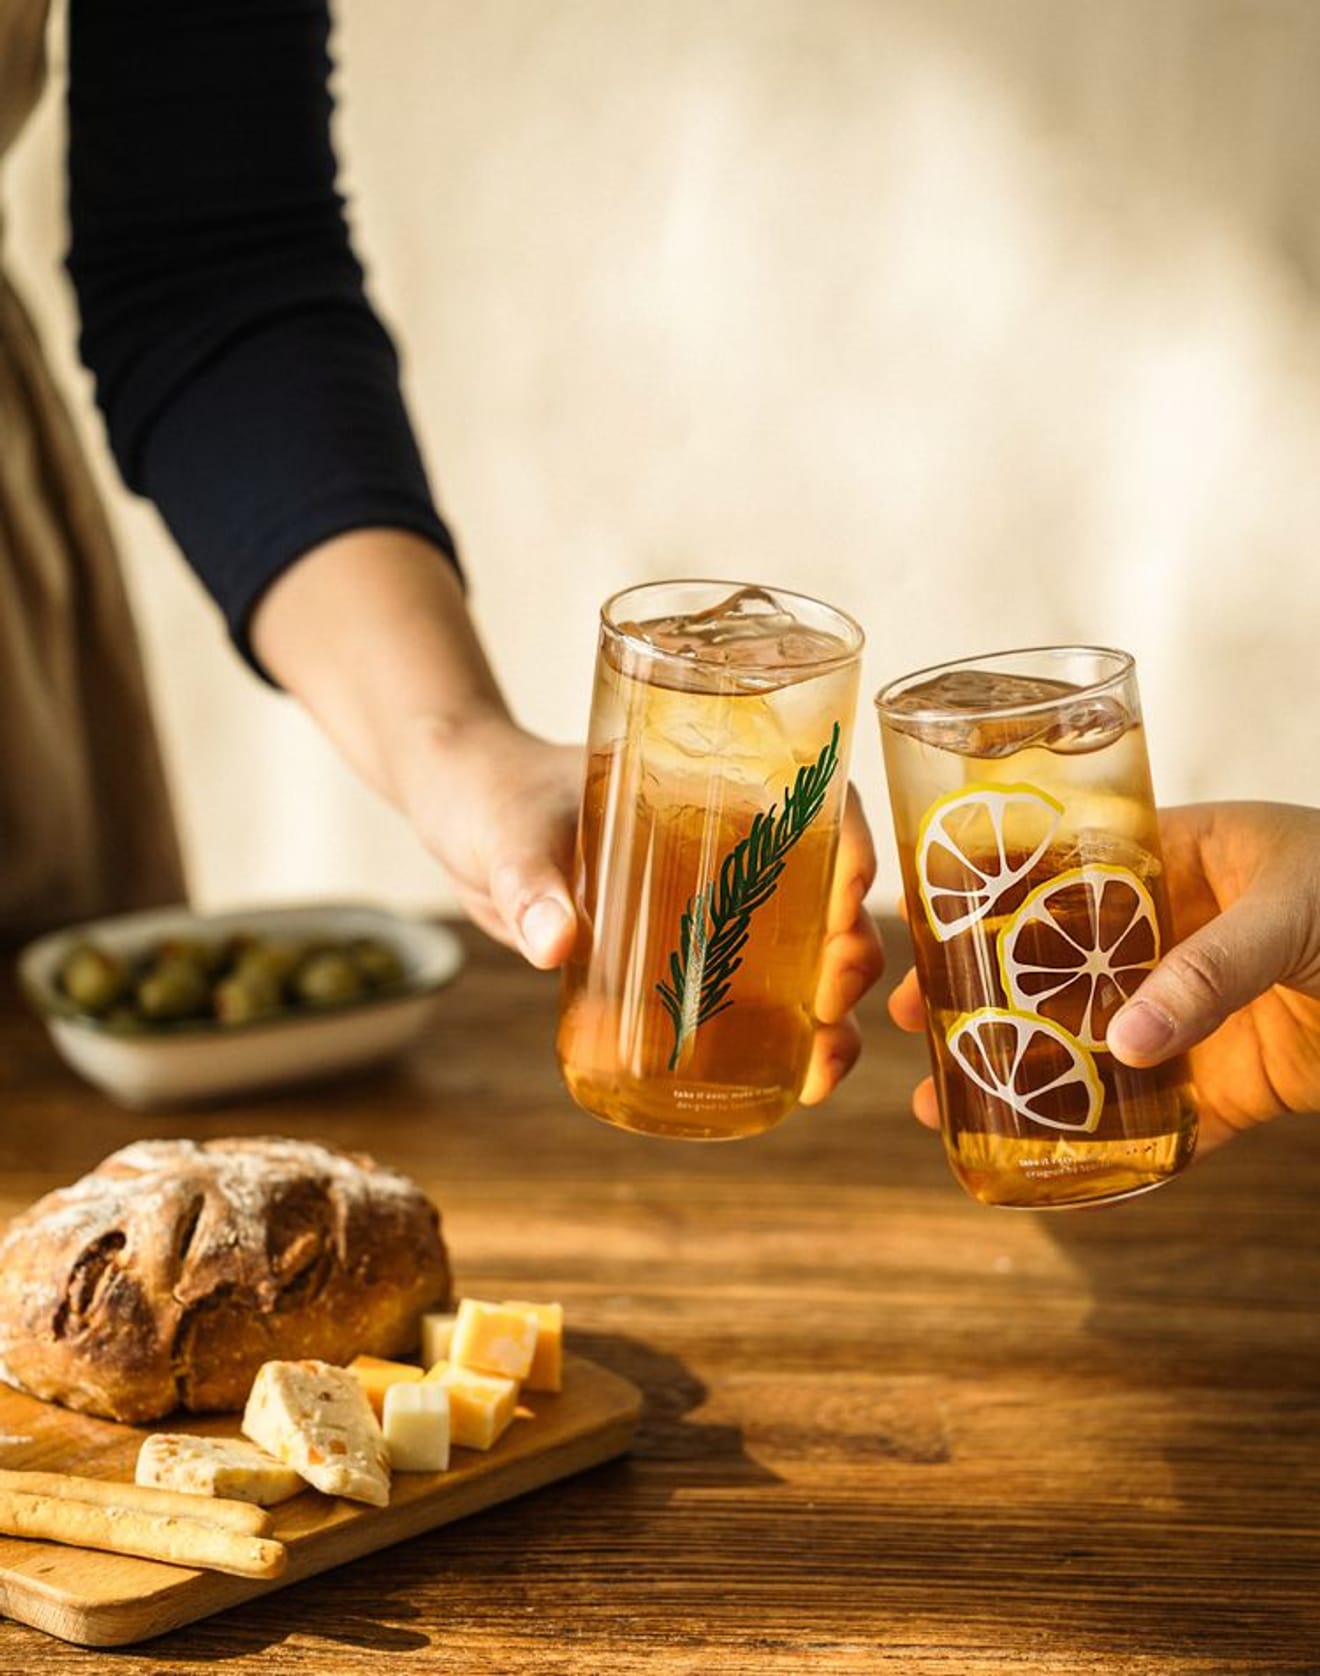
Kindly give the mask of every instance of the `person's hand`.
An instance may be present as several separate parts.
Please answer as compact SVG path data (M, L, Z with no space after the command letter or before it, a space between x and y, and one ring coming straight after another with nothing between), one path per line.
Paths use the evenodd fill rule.
M1320 810L1265 803L1221 803L1178 808L1161 812L1161 832L1175 933L1179 939L1112 1022L1106 1040L1118 1059L1133 1067L1155 1065L1188 1050L1200 1115L1200 1150L1223 1143L1239 1131L1284 1113L1320 1111Z
M1220 803L1161 810L1160 821L1170 904L1178 940L1110 1024L1108 1046L1125 1065L1151 1066L1188 1051L1200 1116L1199 1151L1208 1151L1247 1127L1285 1113L1320 1111L1320 810L1265 803ZM914 972L909 972L890 997L890 1014L904 1030L921 1030L925 1020ZM934 1087L928 1077L914 1093L914 1112L927 1126L939 1126Z
M825 1099L854 1065L861 1051L861 1036L853 1008L884 972L884 952L878 930L864 903L875 877L876 857L872 838L858 793L852 785L848 786L827 920L827 937L814 1007L817 1023L811 1060L801 1099L804 1105L814 1105Z
M535 967L560 966L572 949L576 925L569 880L583 764L580 750L550 745L493 715L476 721L459 735L419 733L406 777L405 811L432 853L442 862L471 918L495 939L520 951ZM849 786L828 915L826 945L815 1003L817 1025L802 1103L815 1105L827 1097L856 1062L862 1042L853 1007L882 974L884 955L878 932L863 904L875 874L875 854L869 829L855 790Z
M561 965L571 952L576 932L576 919L569 883L584 759L581 749L550 744L519 728L505 713L473 714L461 728L416 723L397 775L399 805L428 849L442 863L465 911L490 937L522 953L535 967L549 969Z
M393 530L364 530L337 538L306 556L272 584L253 618L252 643L271 673L306 705L358 772L401 810L446 870L468 915L487 933L545 970L565 962L578 930L569 882L583 768L582 750L552 745L515 725L489 669L452 569L418 538ZM818 1022L802 1101L809 1105L825 1099L852 1066L861 1048L853 1007L884 969L879 934L862 904L875 875L874 848L860 802L849 787L828 916L827 941L815 1003Z

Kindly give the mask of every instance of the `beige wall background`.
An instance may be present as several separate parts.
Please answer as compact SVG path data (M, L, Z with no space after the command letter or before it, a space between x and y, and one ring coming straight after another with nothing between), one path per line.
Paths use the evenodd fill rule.
M618 585L668 573L732 575L807 588L854 612L868 628L867 685L927 662L1009 645L1085 637L1137 653L1161 798L1320 796L1320 7L1299 0L547 0L340 0L337 29L340 157L375 298L405 350L408 394L439 491L465 549L475 611L518 715L559 740L583 733L598 602ZM450 901L444 881L398 818L357 785L291 703L263 689L231 655L210 608L149 509L113 484L82 371L62 257L59 40L52 89L6 174L10 256L104 477L145 638L198 901L211 906L339 892L428 907ZM862 715L854 764L881 839L880 902L897 891L875 730Z

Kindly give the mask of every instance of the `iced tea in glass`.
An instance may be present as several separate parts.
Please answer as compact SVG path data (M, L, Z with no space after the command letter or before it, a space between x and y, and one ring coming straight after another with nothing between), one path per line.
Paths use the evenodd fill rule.
M918 672L891 683L877 696L885 760L916 964L924 996L945 1145L954 1173L971 1195L993 1205L1037 1207L1076 1205L1124 1197L1164 1183L1187 1163L1195 1146L1196 1120L1185 1061L1134 1071L1115 1060L1105 1047L1109 1021L1158 960L1171 938L1163 868L1134 664L1126 652L1064 646L992 655Z
M797 1104L808 1067L829 894L846 786L862 637L856 623L824 604L780 590L722 582L686 581L643 585L611 598L602 612L574 883L581 932L564 974L557 1049L566 1085L585 1110L626 1129L689 1139L732 1139L764 1131Z

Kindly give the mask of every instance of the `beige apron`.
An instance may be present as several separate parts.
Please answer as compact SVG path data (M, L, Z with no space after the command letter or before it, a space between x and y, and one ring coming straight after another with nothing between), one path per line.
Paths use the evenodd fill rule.
M183 876L138 655L137 641L108 529L71 425L42 361L31 323L0 271L0 943L12 943L39 930L104 913L184 899ZM43 43L48 0L0 0L0 156L36 102L44 69Z

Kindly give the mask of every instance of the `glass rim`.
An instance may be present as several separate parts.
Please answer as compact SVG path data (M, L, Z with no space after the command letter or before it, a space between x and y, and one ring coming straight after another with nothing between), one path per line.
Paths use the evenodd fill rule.
M774 673L800 676L805 672L820 673L839 668L860 659L865 643L865 632L851 615L819 598L773 584L704 577L672 577L632 584L608 596L600 607L600 624L609 634L645 658L663 664L673 664L686 669L699 668L721 676L734 685L744 684L744 677L763 682L766 671L731 669L729 665L693 653L670 651L627 631L616 618L617 609L624 600L655 589L704 588L733 592L753 588L787 602L804 604L827 614L840 625L846 638L845 650L833 655L786 661L775 666Z
M1063 704L1103 696L1135 674L1135 656L1118 648L1080 643L1064 643L1023 647L945 661L909 672L885 684L875 695L873 702L882 719L898 715L911 722L955 720L969 722L1008 717L1025 717L1048 713ZM1004 666L1014 661L1051 656L1064 657L1087 656L1114 661L1113 672L1056 696L1019 703L990 704L978 709L933 705L919 709L897 709L893 702L898 695L920 681L965 670L986 670L1004 674Z

